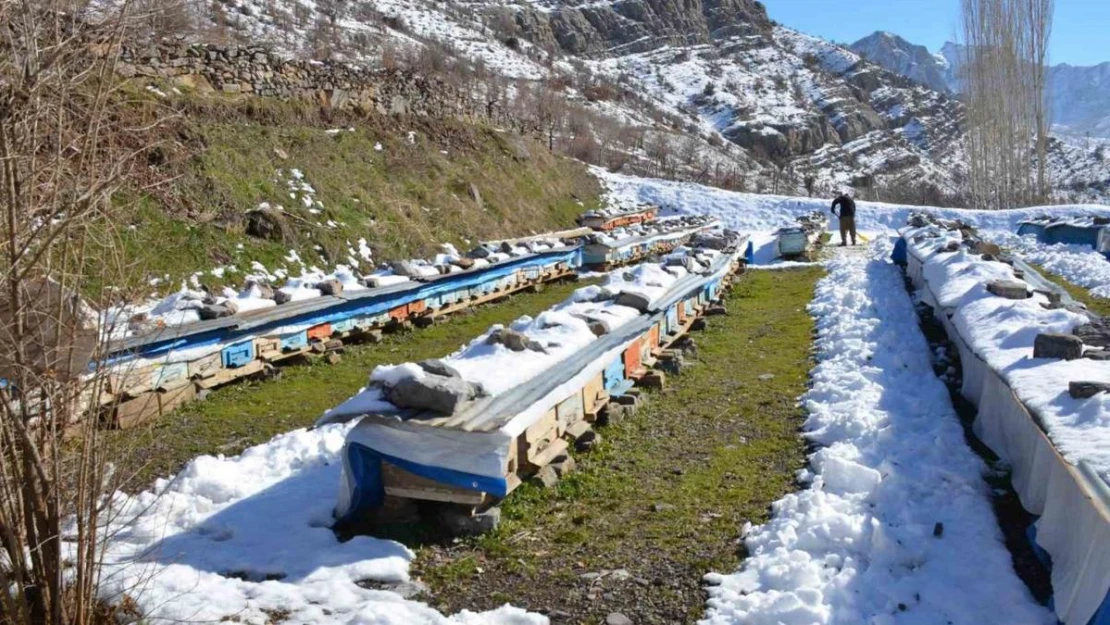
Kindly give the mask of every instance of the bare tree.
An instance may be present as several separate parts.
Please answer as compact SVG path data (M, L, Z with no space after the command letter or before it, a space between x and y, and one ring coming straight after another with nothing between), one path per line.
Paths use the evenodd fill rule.
M87 624L97 619L100 560L104 545L105 495L117 487L122 476L111 474L96 418L106 378L103 363L106 323L79 298L91 283L113 284L129 269L112 253L119 249L112 231L119 220L111 198L151 145L145 138L153 122L138 119L129 124L114 106L120 101L113 72L125 34L134 26L145 39L160 21L132 12L128 2L89 5L73 0L0 0L0 293L0 589L0 621L23 624Z
M1053 0L963 0L963 26L967 55L963 79L968 106L970 192L976 204L984 208L1005 208L1043 201L1048 194L1045 172L1048 132L1045 96L1047 48L1052 22Z

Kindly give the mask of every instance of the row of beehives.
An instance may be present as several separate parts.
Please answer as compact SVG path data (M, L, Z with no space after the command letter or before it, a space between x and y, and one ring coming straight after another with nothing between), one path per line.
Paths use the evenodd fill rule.
M692 226L685 224L671 231L649 236L638 236L616 241L593 240L585 244L583 252L583 264L591 269L606 270L641 261L653 255L668 253L690 241L695 234L717 228L721 224L716 220L706 220L703 224Z
M610 231L618 228L636 224L653 222L658 216L659 208L651 205L646 205L633 210L617 212L591 211L584 214L579 218L579 224L597 231Z
M646 330L624 345L618 354L577 390L546 408L545 415L511 441L504 469L504 492L492 493L445 483L409 471L383 458L380 473L385 495L384 508L402 510L406 508L402 500L434 501L457 505L453 519L480 519L482 512L511 492L525 479L542 471L562 473L568 464L567 455L569 445L593 440L593 428L634 410L638 403L637 385L660 387L665 383L665 372L679 370L684 364L683 352L674 345L687 334L698 319L715 308L723 312L723 306L718 305L724 291L730 287L732 278L745 266L738 254L731 260L728 271L689 293L660 312L645 314L652 320ZM522 412L533 406L520 406Z
M317 319L287 320L283 326L245 336L233 336L211 345L178 349L160 357L137 356L109 367L99 402L102 420L115 427L129 427L166 413L215 387L240 379L274 375L274 364L288 359L318 354L325 357L341 349L345 342L378 342L384 331L414 324L420 326L431 324L435 318L498 299L512 293L573 275L576 264L555 256L548 264L523 267L506 274L496 265L489 267L490 279L452 289L443 287L430 296L422 293L425 284L414 281L409 302L394 292L378 310L365 306L353 309L349 315L326 308L314 314ZM459 275L471 282L478 271ZM337 306L351 308L349 301L338 300ZM438 284L450 283L450 277Z

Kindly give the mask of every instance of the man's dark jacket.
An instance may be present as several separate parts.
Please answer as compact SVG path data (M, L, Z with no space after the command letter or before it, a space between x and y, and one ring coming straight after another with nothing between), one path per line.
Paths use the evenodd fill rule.
M856 212L856 205L853 199L845 195L842 195L834 200L832 207L832 213L838 217L845 218L854 217ZM836 211L839 205L840 211Z

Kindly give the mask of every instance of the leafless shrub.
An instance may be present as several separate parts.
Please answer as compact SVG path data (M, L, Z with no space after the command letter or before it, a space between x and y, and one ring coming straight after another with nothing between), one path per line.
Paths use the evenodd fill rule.
M122 43L128 34L144 35L158 15L133 12L131 4L89 6L74 0L0 0L0 292L0 510L0 620L16 624L88 624L98 619L99 563L107 537L101 531L108 518L105 495L127 477L110 472L95 413L105 382L103 325L78 296L92 284L115 284L127 269L116 254L113 193L140 164L149 145L142 138L157 116L135 123L112 108L119 94L111 73Z

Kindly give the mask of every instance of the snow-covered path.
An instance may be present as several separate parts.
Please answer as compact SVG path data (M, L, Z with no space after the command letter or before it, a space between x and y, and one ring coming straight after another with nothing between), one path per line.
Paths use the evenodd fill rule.
M1089 246L1060 244L1046 244L1038 241L1032 236L1020 236L1008 232L995 231L984 233L984 237L1011 251L1028 262L1036 264L1078 286L1089 289L1092 296L1102 298L1110 298L1110 261Z
M819 283L811 311L818 321L818 364L813 373L813 386L803 399L809 415L805 428L807 437L821 446L802 475L808 487L775 503L773 518L763 526L744 528L750 556L737 574L708 576L710 599L705 625L815 624L874 625L942 623L969 625L985 623L1032 624L1056 622L1051 614L1035 602L1015 573L992 510L989 491L981 476L985 467L968 447L945 386L933 375L928 350L899 269L887 262L888 240L875 243L872 256L843 252L828 264L829 275Z

